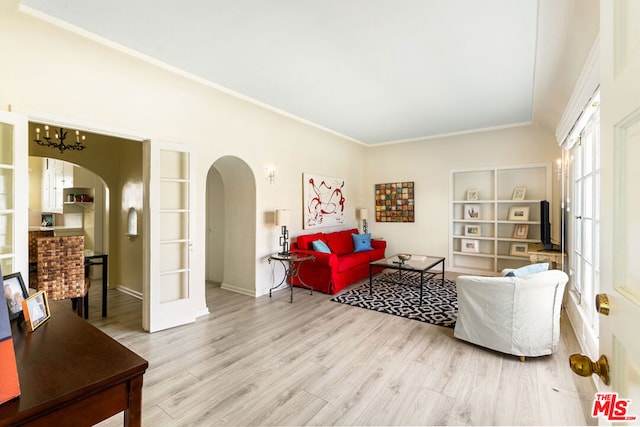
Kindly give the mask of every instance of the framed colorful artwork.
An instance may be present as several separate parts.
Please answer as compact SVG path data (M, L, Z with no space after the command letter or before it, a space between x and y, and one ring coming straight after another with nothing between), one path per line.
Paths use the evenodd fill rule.
M339 178L331 177L307 173L303 173L303 192L304 204L303 208L304 216L303 228L308 229L322 227L329 227L345 224L345 179Z
M375 191L376 222L415 222L415 215L414 182L398 182L396 183L375 184Z

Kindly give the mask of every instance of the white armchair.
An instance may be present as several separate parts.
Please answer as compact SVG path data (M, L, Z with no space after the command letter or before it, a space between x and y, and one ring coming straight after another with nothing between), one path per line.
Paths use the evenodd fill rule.
M462 340L501 352L518 356L523 360L525 356L538 356L552 354L556 350L560 335L560 313L564 290L569 277L561 270L549 270L520 277L497 277L459 276L456 280L458 303L458 315L453 335Z

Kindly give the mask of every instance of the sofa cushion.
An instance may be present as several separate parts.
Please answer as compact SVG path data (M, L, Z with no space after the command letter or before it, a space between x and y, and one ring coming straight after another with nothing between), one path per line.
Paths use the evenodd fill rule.
M303 249L310 250L312 249L312 242L316 240L324 240L323 233L313 233L315 234L303 235L297 236L296 243L299 249Z
M532 274L541 272L549 269L549 263L538 263L536 264L532 264L515 269L510 271L505 274L506 277L519 277Z
M326 241L333 254L342 255L352 253L354 250L353 240L351 236L351 230L346 231L341 231L325 234Z
M365 234L352 234L352 237L354 245L354 252L360 252L374 249L371 245L371 236L370 232Z
M368 252L355 252L357 253L344 254L338 258L338 272L342 272L350 269L356 266L364 264L368 265L370 256Z
M319 239L312 242L312 247L314 251L325 253L331 253L330 249L325 242Z

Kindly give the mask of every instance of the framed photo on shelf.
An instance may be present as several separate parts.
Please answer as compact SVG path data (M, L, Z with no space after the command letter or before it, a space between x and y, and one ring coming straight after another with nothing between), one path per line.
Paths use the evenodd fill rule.
M40 326L50 318L50 311L45 291L39 291L23 301L22 303L25 321L30 331L33 331Z
M466 191L466 200L474 201L478 200L479 195L477 189L469 189L467 190Z
M481 233L480 226L475 224L465 224L464 229L464 235L467 236L477 236L477 237L481 236Z
M462 239L461 242L461 252L474 253L479 253L479 242L478 240L466 239Z
M510 206L509 209L508 220L519 221L529 221L529 216L530 206Z
M9 313L10 320L18 318L22 313L22 302L29 297L29 295L22 278L20 272L18 272L3 276L3 283L5 298Z
M480 218L480 205L474 204L465 204L464 207L464 219L475 220L479 220Z
M528 257L528 243L512 243L510 253L510 255L515 256Z
M524 187L516 187L513 192L512 199L513 200L525 200L526 188Z
M514 226L513 238L524 239L528 238L529 225L527 224L519 224Z

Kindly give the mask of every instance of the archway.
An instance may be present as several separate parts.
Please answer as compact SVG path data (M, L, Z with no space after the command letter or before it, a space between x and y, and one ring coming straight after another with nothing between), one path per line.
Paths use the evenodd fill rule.
M246 162L236 156L224 156L215 161L208 172L206 187L206 279L220 284L222 288L247 295L256 296L255 274L256 222L256 188L254 174Z

